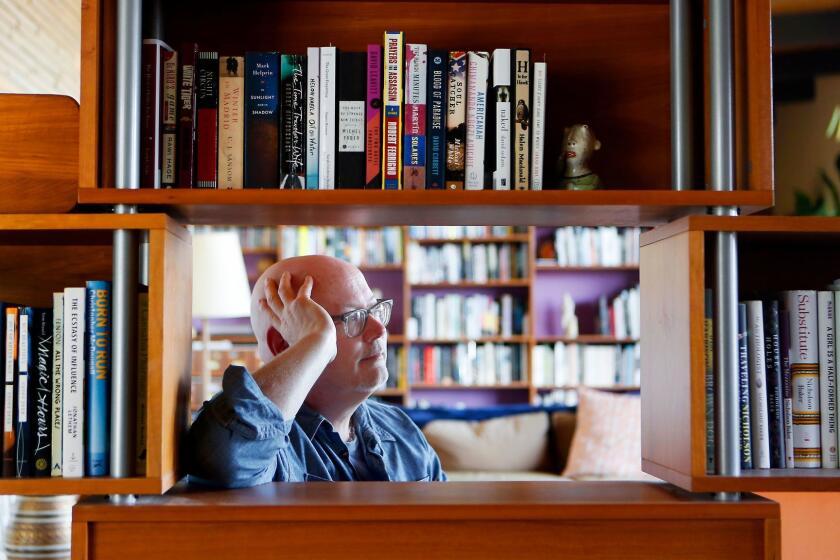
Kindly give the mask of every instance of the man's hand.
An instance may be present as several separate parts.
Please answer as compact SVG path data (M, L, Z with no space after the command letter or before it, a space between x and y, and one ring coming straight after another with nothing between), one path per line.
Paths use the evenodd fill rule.
M311 276L306 276L296 295L291 287L291 275L285 271L280 279L279 285L272 279L268 279L265 284L265 298L260 300L261 309L269 315L272 325L291 347L305 338L320 338L325 347L329 349L331 362L336 356L336 330L334 322L326 310L311 298L314 281Z

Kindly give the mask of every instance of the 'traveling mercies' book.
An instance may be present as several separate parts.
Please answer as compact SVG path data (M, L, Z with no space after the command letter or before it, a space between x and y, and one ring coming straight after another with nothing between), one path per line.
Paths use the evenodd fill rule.
M364 188L366 176L365 157L365 128L366 82L363 78L366 74L367 60L367 52L339 52L337 154L337 187L345 189L350 188Z
M86 291L84 287L69 287L64 290L64 342L62 384L63 395L62 474L64 478L80 478L84 476L84 407L85 363L84 359Z
M221 56L219 63L219 136L218 159L219 189L243 189L244 171L244 82L245 64L244 57L228 56Z
M431 50L428 56L429 64L427 92L428 96L427 151L426 157L427 165L427 189L444 189L444 173L446 157L446 105L447 101L446 90L447 82L448 52L440 50Z
M427 58L427 44L407 44L406 48L405 77L405 127L403 153L403 184L405 189L417 190L426 188L426 114Z
M162 168L161 183L163 187L170 188L175 187L177 180L177 117L178 95L178 53L174 51L164 52L163 59L163 67L162 124L161 150Z
M402 32L390 32L386 31L384 35L384 73L383 96L384 113L383 132L383 155L382 168L383 189L390 190L399 190L402 186L402 133L403 121L402 116L403 94L403 52L404 38Z
M307 135L305 115L307 109L305 96L307 60L305 56L283 54L280 63L280 143L281 147L280 166L280 188L289 189L301 189L305 188L306 172L306 147Z
M750 409L754 467L761 469L770 469L770 452L769 429L767 401L767 386L766 363L764 353L764 326L762 301L757 300L746 301L748 318L748 342L750 378L750 391L751 405Z
M195 66L198 55L198 45L194 43L184 44L180 54L181 62L181 75L179 92L177 152L178 162L178 188L190 188L194 185L195 175L195 135L197 115L196 96Z
M466 106L467 72L467 53L463 51L450 51L449 58L447 96L446 135L447 149L446 158L445 181L447 189L456 190L464 189L466 156Z
M472 190L482 190L484 186L484 178L487 99L487 87L489 68L489 53L471 51L468 53L466 127L467 131L465 171L465 189Z
M740 435L741 469L753 469L752 439L750 417L750 387L748 341L748 328L747 309L745 304L738 303L738 343L739 365L739 398L740 420Z
M835 311L834 293L830 291L819 291L817 295L818 311L818 317L820 378L819 383L820 387L821 437L821 467L834 469L838 467L837 411L836 382L834 317Z
M528 190L530 181L530 141L531 116L530 99L531 87L530 64L530 51L526 49L513 49L511 55L513 66L512 74L514 79L513 104L514 121L513 125L512 172L512 182L515 190Z
M87 348L85 363L86 369L86 391L85 428L86 438L84 471L89 476L105 476L109 475L110 443L110 405L111 355L111 283L107 281L88 281L86 285L86 323L85 327Z
M365 154L366 170L364 188L378 189L382 187L381 143L382 123L382 46L375 44L370 44L367 48L367 80L366 103Z
M319 119L320 123L319 144L319 179L318 188L331 190L336 188L336 142L338 98L338 71L337 67L338 59L338 53L336 47L320 47L320 84Z
M32 408L30 421L31 427L31 444L33 452L33 474L37 477L49 477L51 473L51 442L52 438L51 421L51 412L53 369L53 308L35 309L35 322L32 329L33 355L33 365L31 371L30 385L31 403Z
M307 111L306 122L307 133L306 144L306 180L305 185L307 189L318 189L319 177L319 136L320 130L319 126L320 82L320 47L308 47L307 52L307 67L306 100Z
M245 188L276 188L280 185L278 175L279 169L278 97L279 55L274 52L248 52L245 57L245 135L244 184Z
M62 476L62 454L63 398L62 387L63 349L63 326L64 292L53 292L53 371L51 419L51 477Z
M217 52L200 52L197 64L197 171L196 188L217 188L218 114L218 85L219 73Z
M510 49L495 49L492 56L492 85L493 97L492 101L494 114L495 136L493 153L495 161L488 161L487 164L493 166L492 182L494 190L510 190L511 186L510 176L511 170L510 152L511 148L511 72Z

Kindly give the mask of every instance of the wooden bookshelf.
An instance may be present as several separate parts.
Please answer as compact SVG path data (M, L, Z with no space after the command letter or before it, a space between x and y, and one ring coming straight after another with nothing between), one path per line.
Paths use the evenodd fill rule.
M605 345L615 345L634 344L640 341L636 338L618 338L610 336L600 335L579 335L578 337L548 336L544 336L536 337L534 341L537 344L560 342L568 344L582 344Z
M456 244L467 243L479 244L484 243L526 243L530 242L530 236L526 233L524 234L513 234L504 236L469 237L447 238L411 238L411 242L421 245L439 245L452 243Z
M409 344L442 345L467 343L474 342L478 344L489 343L499 343L522 344L527 343L531 340L529 336L522 335L520 336L486 336L475 338L462 337L460 338L424 339L420 338L416 339L411 339L405 340Z
M535 390L539 392L547 392L559 390L578 390L582 388L594 389L594 390L614 392L631 392L640 390L640 386L626 385L559 385L557 386L534 386Z
M472 282L466 281L451 283L442 282L438 283L415 283L409 285L413 289L422 289L426 290L431 289L468 288L518 288L531 286L528 278L524 279L500 280L492 280L485 282Z
M446 384L442 383L438 384L420 383L411 384L410 388L416 390L439 390L443 391L448 390L529 390L529 383L514 382L509 384L474 384L470 385L464 384Z
M535 269L539 272L573 273L588 272L602 272L606 273L615 272L631 272L639 270L639 265L597 266L598 265L588 266L565 266L549 264L543 264L537 263Z

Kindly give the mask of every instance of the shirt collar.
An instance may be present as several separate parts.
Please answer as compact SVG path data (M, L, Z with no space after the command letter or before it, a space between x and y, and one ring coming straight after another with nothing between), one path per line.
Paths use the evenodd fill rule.
M373 421L369 408L365 402L362 402L353 415L353 419L361 434L366 440L370 431L373 434L376 442L387 441L395 442L396 438L389 432ZM328 421L324 416L304 403L298 412L296 420L307 436L312 441L323 423Z

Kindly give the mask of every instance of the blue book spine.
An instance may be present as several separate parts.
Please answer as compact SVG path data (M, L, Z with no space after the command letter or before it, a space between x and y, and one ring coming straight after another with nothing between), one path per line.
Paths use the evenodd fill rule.
M275 52L247 52L245 58L245 133L244 146L245 154L244 163L244 188L279 188L279 183L279 55Z
M86 433L85 460L85 473L89 476L107 476L109 472L110 438L110 411L111 347L112 322L111 315L111 283L106 281L87 281L86 286L86 355L85 364L87 368L85 385L87 406L84 425Z
M444 179L446 145L445 141L446 127L446 96L448 51L432 50L429 56L429 65L427 95L428 95L427 156L428 173L427 174L427 189L443 189L445 186Z

